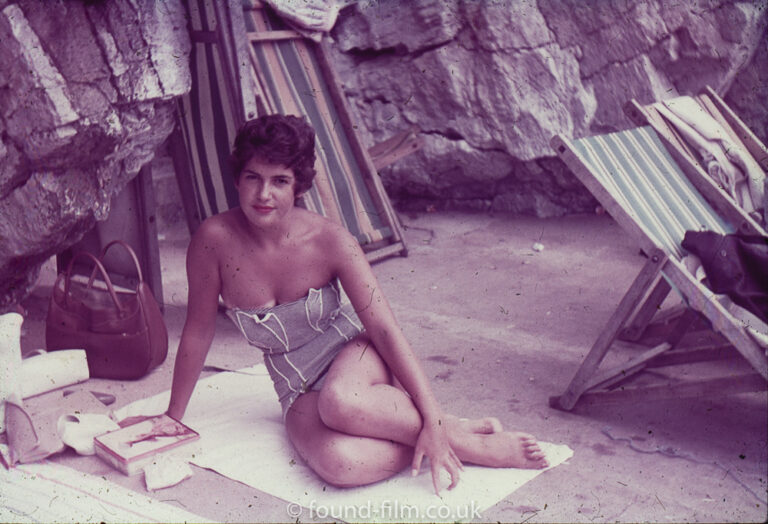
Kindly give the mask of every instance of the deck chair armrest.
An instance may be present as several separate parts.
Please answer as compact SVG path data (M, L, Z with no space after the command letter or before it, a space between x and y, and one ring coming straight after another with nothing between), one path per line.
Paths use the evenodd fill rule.
M250 43L251 42L276 41L280 40L299 39L306 38L301 33L291 30L278 30L274 31L254 32L247 32L246 35Z
M380 170L396 161L417 151L423 147L424 143L423 137L419 136L420 130L417 126L411 126L410 128L399 133L384 141L378 143L368 149L368 153L376 170Z

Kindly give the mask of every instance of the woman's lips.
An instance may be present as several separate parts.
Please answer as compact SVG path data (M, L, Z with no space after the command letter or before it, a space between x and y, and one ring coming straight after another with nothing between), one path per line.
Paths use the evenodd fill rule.
M254 210L258 213L263 214L267 214L274 210L274 208L269 206L252 206Z

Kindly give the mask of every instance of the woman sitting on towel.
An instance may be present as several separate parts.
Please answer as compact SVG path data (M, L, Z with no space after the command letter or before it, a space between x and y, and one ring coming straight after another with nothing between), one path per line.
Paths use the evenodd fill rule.
M496 418L464 420L443 412L414 353L405 338L356 239L341 226L294 204L313 184L315 157L314 131L302 118L271 114L248 122L238 132L232 157L240 206L207 219L192 237L187 256L189 290L187 315L175 364L169 415L181 420L214 337L220 296L230 317L249 343L261 349L280 401L289 439L310 467L328 483L338 486L359 486L391 477L409 464L416 475L425 456L429 458L436 492L441 468L451 476L450 490L458 481L463 461L492 467L545 468L548 462L533 436L502 430ZM352 305L341 306L339 284L343 287Z

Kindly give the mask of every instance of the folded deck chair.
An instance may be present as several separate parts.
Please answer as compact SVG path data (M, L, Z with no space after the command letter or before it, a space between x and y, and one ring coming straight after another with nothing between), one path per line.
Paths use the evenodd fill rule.
M707 394L719 395L765 389L768 378L768 361L765 350L750 333L748 328L723 306L715 295L693 275L683 259L685 253L680 244L687 230L701 231L765 233L760 226L722 194L721 190L703 175L709 185L704 193L692 183L651 127L646 126L620 132L575 140L560 136L553 138L552 145L557 153L639 247L648 259L580 366L575 376L563 394L549 399L552 407L569 410L579 401L583 403L624 399L649 400L670 397L696 397ZM719 359L725 353L722 347L695 348L678 346L685 328L698 316L702 316L727 346L725 354L734 350L749 363L751 370L745 373L729 359L718 363L726 368L724 376L693 381L675 381L637 386L626 384L629 379L650 368ZM651 347L640 346L642 353L615 367L603 370L599 369L608 352L621 346L639 347L617 340L620 331L636 322L648 322L671 286L680 294L687 311L669 337Z
M655 129L669 147L677 150L689 161L700 165L717 183L721 185L735 202L764 226L768 220L768 198L766 176L768 172L768 149L718 95L713 89L708 86L697 96L682 96L641 106L637 100L631 100L625 107L625 112L636 125L649 125ZM745 177L739 184L733 178Z
M407 254L398 220L376 171L419 148L423 145L417 129L409 129L368 150L363 148L352 123L343 93L326 56L325 44L315 42L290 29L267 7L255 0L212 2L204 0L189 0L192 47L191 60L193 84L191 93L182 99L179 112L181 135L171 143L177 171L188 174L180 178L190 229L194 230L203 219L237 205L237 196L227 159L236 131L244 121L257 115L277 113L304 115L317 132L317 175L313 187L302 199L302 205L345 226L358 240L371 261L392 255Z

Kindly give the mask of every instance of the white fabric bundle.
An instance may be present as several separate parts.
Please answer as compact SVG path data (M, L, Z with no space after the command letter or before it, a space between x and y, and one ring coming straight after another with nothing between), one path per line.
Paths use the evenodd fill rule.
M81 349L74 349L70 350L61 350L49 353L39 349L34 355L24 358L21 362L21 397L26 398L84 381L89 379L89 371L85 351Z
M749 214L765 208L765 175L760 166L742 146L732 141L719 123L691 97L683 96L653 105L697 151L701 157L708 174L732 196L738 205Z

